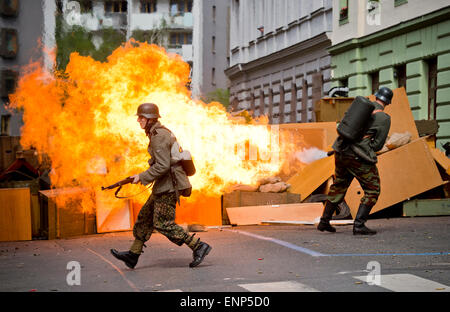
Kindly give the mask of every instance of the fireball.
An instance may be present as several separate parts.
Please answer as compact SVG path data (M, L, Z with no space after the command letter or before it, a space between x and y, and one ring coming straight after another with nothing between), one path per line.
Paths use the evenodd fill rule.
M267 118L261 118L249 124L232 118L219 103L205 103L191 98L190 90L186 87L189 82L189 66L177 54L169 54L161 47L131 40L118 48L103 62L96 61L90 57L73 53L64 72L55 71L51 74L39 63L30 64L20 79L15 93L10 96L10 107L23 110L23 123L21 143L25 148L33 147L42 155L47 155L51 160L52 171L50 175L53 188L71 187L75 186L97 190L103 185L109 185L128 176L147 170L149 156L147 152L148 139L136 120L136 109L141 103L150 102L157 104L160 110L161 122L174 133L183 149L191 151L197 172L190 180L196 193L190 199L194 201L199 194L211 196L220 195L226 187L235 184L255 184L261 177L274 175L282 169L283 162L279 137L267 124ZM143 192L144 186L131 185L124 188L124 193L130 194ZM94 208L92 200L83 197L85 209ZM144 202L150 191L136 197L137 201Z

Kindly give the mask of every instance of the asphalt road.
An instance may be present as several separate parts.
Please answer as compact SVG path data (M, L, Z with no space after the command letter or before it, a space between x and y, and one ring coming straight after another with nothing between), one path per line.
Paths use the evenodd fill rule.
M161 292L166 291L189 292L254 292L275 291L354 292L429 291L438 292L450 292L450 217L421 217L368 220L367 225L380 233L372 237L352 236L352 225L338 226L335 234L318 232L312 225L290 226L275 226L271 225L231 227L196 233L214 248L198 268L189 268L193 252L186 246L176 246L158 232L153 235L133 271L110 255L110 249L127 250L133 239L131 231L92 235L68 239L18 242L0 242L0 292Z

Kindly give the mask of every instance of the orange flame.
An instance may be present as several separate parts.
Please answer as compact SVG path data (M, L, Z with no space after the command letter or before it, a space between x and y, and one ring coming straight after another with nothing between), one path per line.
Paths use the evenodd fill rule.
M143 102L154 102L160 107L161 123L171 129L184 149L190 150L198 172L190 179L194 189L208 196L221 194L225 187L238 183L253 184L262 177L273 175L280 171L282 164L279 141L267 125L267 118L262 118L250 124L234 120L219 103L206 104L200 101L192 100L190 92L186 87L189 80L189 66L177 54L167 54L163 48L145 43L134 42L133 40L116 49L104 63L73 53L64 73L58 72L50 74L38 63L31 64L20 80L16 92L10 97L11 107L23 110L22 146L27 147L34 146L39 153L48 154L52 164L51 179L53 188L79 186L96 189L103 185L109 185L128 176L146 170L149 156L147 152L148 139L136 120L136 108ZM123 193L138 193L138 186L129 186ZM137 197L142 203L149 194ZM90 205L87 199L83 206Z

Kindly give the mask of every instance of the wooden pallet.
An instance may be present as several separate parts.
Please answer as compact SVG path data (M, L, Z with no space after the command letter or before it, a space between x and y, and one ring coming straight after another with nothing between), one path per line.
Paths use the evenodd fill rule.
M403 203L403 216L411 217L420 216L435 216L450 215L450 198L443 199L418 199L407 201Z

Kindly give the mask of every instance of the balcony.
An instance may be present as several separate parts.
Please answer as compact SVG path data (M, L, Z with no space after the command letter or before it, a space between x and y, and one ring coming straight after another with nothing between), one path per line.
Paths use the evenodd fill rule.
M163 20L165 21L169 29L193 29L193 18L192 13L181 13L176 15L172 15L168 13L157 13L135 13L131 15L130 22L130 26L132 30L138 29L145 30L149 30L160 26Z

